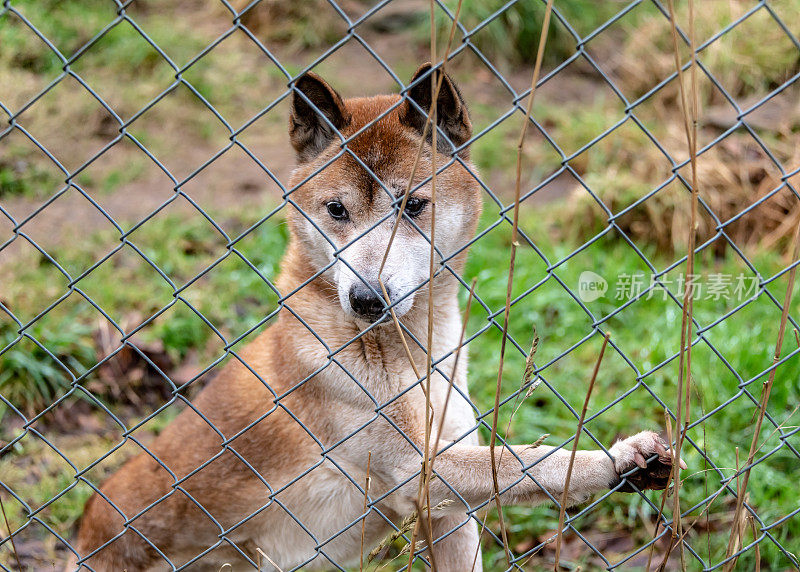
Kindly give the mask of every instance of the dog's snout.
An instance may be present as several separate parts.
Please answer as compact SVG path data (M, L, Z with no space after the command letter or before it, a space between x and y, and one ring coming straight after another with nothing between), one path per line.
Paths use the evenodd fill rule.
M349 300L352 310L361 317L372 320L376 319L383 314L385 307L385 303L380 294L380 285L376 285L374 289L369 287L362 283L358 283L353 285L350 289L349 294Z

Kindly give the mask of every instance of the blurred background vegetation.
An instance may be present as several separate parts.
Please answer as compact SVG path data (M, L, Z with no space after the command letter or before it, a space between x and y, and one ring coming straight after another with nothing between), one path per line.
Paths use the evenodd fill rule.
M347 36L348 24L326 1L263 0L242 14L235 29L227 7L218 2L134 0L121 15L110 1L12 0L0 13L0 98L4 126L12 113L16 127L0 135L0 304L0 444L24 433L24 417L38 416L32 427L0 460L0 478L49 526L69 539L91 489L72 477L114 448L85 475L97 484L136 449L124 436L129 429L145 443L178 412L174 393L194 395L202 372L214 375L229 343L245 344L266 327L278 297L272 286L287 238L278 204L293 161L286 135L286 82ZM667 270L673 292L682 267L671 267L685 255L690 201L685 188L669 176L688 155L675 80L670 26L661 6L651 2L556 0L543 73L559 69L537 92L533 117L548 136L529 128L523 160L521 229L527 238L518 254L515 294L521 297L512 310L510 334L527 349L535 326L541 338L537 361L544 379L574 408L580 408L601 341L591 327L602 320L616 348L605 356L589 414L611 407L587 426L602 442L665 422L656 395L670 406L676 402L677 359L681 311L660 292L623 308L612 292L618 276ZM790 238L800 218L797 196L780 181L799 186L800 150L800 89L791 81L800 71L800 0L771 0L765 4L722 0L697 3L696 33L704 72L699 77L700 209L698 272L761 277L771 295L782 301ZM495 224L513 201L515 151L522 120L512 107L529 84L545 3L464 0L455 47L466 45L448 65L469 102L477 136L471 153L489 190L480 229L488 232L473 247L465 279L477 278L482 305L473 305L468 331L479 332L504 305L508 264L496 256L510 247L510 224ZM693 350L693 417L714 413L688 435L729 476L750 444L754 401L742 389L757 398L773 352L781 312L764 294L717 323L743 300L700 299L694 313L704 339ZM404 81L430 55L427 1L393 2L362 19L375 3L364 0L338 2L359 36ZM576 523L585 537L614 563L652 538L655 515L641 497L616 495ZM398 91L398 83L358 41L350 40L314 67L346 96ZM749 487L750 502L767 525L797 509L797 458L784 447L755 468ZM549 432L549 443L560 444L574 434L576 418L545 384L521 405L506 438L527 443ZM470 379L475 401L486 412L493 402L501 334L491 327L471 343ZM712 564L724 558L735 498L721 494L687 539ZM512 550L522 554L553 534L559 513L549 506L506 510ZM779 368L768 411L790 431L800 396L800 362L794 358ZM36 523L17 536L17 549L26 566L37 569L64 558L65 547ZM681 506L692 507L720 485L720 475L690 446ZM583 309L555 278L574 290L584 269L604 275L612 290ZM562 562L587 570L606 566L575 534L566 536ZM441 57L457 2L447 0L433 19ZM770 570L791 569L791 561L768 540L760 545L761 565ZM524 365L523 353L509 352L503 396L518 389ZM797 514L770 531L789 550L800 533ZM28 508L2 492L12 531L25 522ZM487 536L485 569L498 570L504 554ZM781 444L782 435L765 426L762 454ZM688 25L687 2L676 2L679 25ZM553 555L549 545L530 562L542 567ZM752 549L738 560L741 570L756 566ZM646 553L626 563L631 570L645 566ZM0 546L0 562L11 562L9 543ZM31 24L65 57L64 61L27 25ZM749 208L719 235L716 227ZM501 410L504 428L514 402ZM79 377L81 388L60 401ZM784 353L798 347L789 334ZM118 325L130 338L124 347Z

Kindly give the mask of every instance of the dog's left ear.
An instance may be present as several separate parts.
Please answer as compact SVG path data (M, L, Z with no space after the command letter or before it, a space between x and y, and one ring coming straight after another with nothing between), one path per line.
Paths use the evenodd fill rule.
M339 94L324 80L312 72L307 72L295 81L289 127L290 140L298 155L299 161L304 162L311 160L324 150L337 136L337 131L340 131L350 123L351 116Z
M473 131L466 104L457 86L447 74L437 69L432 73L434 86L438 83L440 75L444 73L437 100L437 122L439 127L457 148L470 139ZM411 87L407 93L407 97L415 102L426 114L421 113L412 103L406 101L400 112L401 122L413 128L422 135L432 102L433 88L431 84L430 71L433 65L429 62L422 65L416 72L410 82ZM442 139L440 134L437 140L438 151L448 154L452 151L450 144ZM431 142L431 129L429 126L427 137ZM419 81L422 76L429 76Z

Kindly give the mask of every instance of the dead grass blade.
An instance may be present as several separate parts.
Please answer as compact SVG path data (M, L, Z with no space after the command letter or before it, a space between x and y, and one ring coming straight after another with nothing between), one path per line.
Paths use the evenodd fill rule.
M780 360L789 309L791 303L796 274L796 266L792 266L788 274L788 282L785 295L773 360L773 366L767 380L763 385L760 403L752 440L741 482L741 493L737 495L737 502L734 517L734 523L738 523L741 519L746 491L752 466L758 447L758 442L770 395L777 369L776 365ZM793 252L791 260L793 265L797 260L800 253L800 224L795 229ZM734 547L738 539L738 531L735 530L730 539L725 557L729 558L735 552ZM731 560L724 568L724 572L728 572L734 567Z
M754 548L755 550L755 572L760 572L760 550L759 543L756 543ZM751 529L754 543L757 539L757 531L754 518L752 515L748 515L748 519Z
M363 572L364 548L365 527L367 515L368 496L369 492L370 484L371 451L368 451L368 455L366 475L365 482L363 507L364 517L362 520L360 544L360 553L359 568L360 572Z
M540 379L536 383L531 383L535 367L534 364L534 358L538 348L539 338L535 325L533 331L533 339L530 351L526 359L526 364L521 385L520 390L515 401L515 407L511 414L507 423L505 432L507 435L512 421L525 399L529 397L540 383ZM535 448L542 444L550 434L546 434L539 437L530 447ZM488 515L488 511L482 520L479 532L479 538L482 534L486 525ZM474 555L472 569L474 570L480 550L480 545ZM498 464L502 462L502 457L505 449L501 449L498 459ZM520 399L520 392L528 386L525 395Z
M418 520L418 512L415 511L403 520L397 530L391 533L372 550L368 556L368 563L370 563L383 551L398 539L412 531ZM454 500L446 499L434 506L432 510L441 510L453 504ZM410 543L402 550L404 551L410 548ZM424 511L427 507L422 507Z
M379 281L386 297L386 291L381 276L384 264L402 216L413 182L413 178L426 138L427 129L431 127L431 193L430 204L431 212L429 277L428 288L428 315L426 349L425 399L426 403L425 420L424 453L418 492L416 503L418 508L422 506L423 496L427 507L427 521L424 527L428 537L429 552L432 568L434 572L436 568L431 534L432 526L430 509L429 480L424 477L430 474L428 467L431 455L430 442L433 419L433 413L430 398L430 389L432 369L433 333L434 280L436 266L435 259L436 253L435 244L436 212L436 164L438 144L437 113L438 97L444 78L444 69L451 49L460 12L462 0L460 0L454 17L440 73L431 75L431 83L432 99L414 166L385 254L379 272ZM431 63L436 62L435 1L430 0L430 35ZM411 571L415 552L414 548L420 522L419 519L412 533L407 570Z
M431 196L430 200L431 218L429 260L428 309L427 317L426 362L426 411L424 444L423 475L430 475L429 467L432 455L430 447L431 434L433 421L433 412L430 403L430 395L433 354L433 338L434 318L433 314L434 298L434 281L436 265L435 261L436 251L435 247L436 227L436 180L438 139L438 120L437 116L438 104L438 94L436 99L432 98L431 103L432 112L431 116L432 132L431 149ZM421 507L423 495L427 507L426 520L419 519L426 534L428 549L432 572L436 572L437 568L434 553L432 534L432 523L430 507L429 482L426 478L420 479L421 493L416 502L419 511ZM430 37L431 63L436 59L435 6L434 0L430 0ZM431 93L439 87L436 74L431 74ZM413 559L413 550L408 567L409 572Z
M563 537L564 519L569 487L579 440L582 430L590 399L604 354L609 340L610 334L606 332L593 372L579 419L566 476L560 504L558 531L557 532L554 571L558 572L560 555Z
M11 531L7 516L2 499L2 496L0 496L0 511L2 511L6 529L9 535L9 539L11 544L11 549L16 561L20 571L24 570L23 569L16 548L14 538Z
M283 570L265 553L258 547L255 548L259 557L258 562L259 569L261 569L261 557L262 557L279 572L283 572Z
M669 481L661 499L660 504L656 519L653 540L655 541L658 533L669 489ZM672 444L673 438L672 423L669 415L666 409L664 410L665 428L667 435L667 441ZM655 542L653 542L650 547L647 564L645 568L645 572L650 572L650 568L651 566L655 548ZM671 551L672 544L667 551L667 557Z
M471 285L462 321L462 326L460 334L459 341L454 358L453 366L444 402L438 424L436 437L426 476L426 482L425 486L428 487L433 473L433 469L443 429L445 419L454 381L456 374L461 352L464 342L467 324L472 302L474 297L474 291L477 280L478 279L474 278Z
M693 308L693 283L688 279L694 275L694 252L696 243L698 199L697 155L697 121L698 109L695 36L694 29L694 1L689 0L689 27L691 58L691 102L686 88L682 69L674 5L672 0L668 1L673 49L686 137L689 150L691 170L691 214L689 223L686 272L687 279L684 293L680 343L679 370L676 419L676 440L673 448L673 462L670 480L674 483L673 500L673 524L671 529L670 546L666 553L659 569L665 568L671 549L681 536L680 487L680 457L683 443L690 420L692 326ZM663 511L664 501L670 490L668 485L664 491L661 508L657 520L659 524ZM685 571L685 562L682 542L680 546L681 569Z
M490 452L495 502L498 514L501 536L508 566L511 566L511 557L499 494L499 484L497 474L497 462L495 450L504 359L508 330L516 251L518 240L519 209L521 192L521 170L523 147L541 68L553 4L553 0L548 0L546 5L536 59L531 84L531 88L526 112L517 146L515 192L515 200L513 214L512 236L507 289L504 313L503 333L501 341L500 361L498 371L490 441Z

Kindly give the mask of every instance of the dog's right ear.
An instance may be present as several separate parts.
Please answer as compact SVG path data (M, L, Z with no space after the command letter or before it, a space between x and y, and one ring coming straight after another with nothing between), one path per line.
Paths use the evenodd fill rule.
M437 99L437 122L439 127L455 146L461 146L469 140L472 134L472 128L466 104L459 89L449 75L437 68L433 73L433 80L436 84L441 79L442 83ZM400 113L401 122L413 128L419 133L423 134L427 118L425 114L429 113L432 105L433 93L430 74L433 65L429 62L424 64L419 68L411 79L407 97L415 102L425 113L421 113L407 101ZM449 143L443 141L440 136L437 140L437 146L442 153L449 154L451 148ZM427 140L431 142L431 130L428 129ZM463 153L467 155L469 151L465 149ZM420 81L425 75L429 77Z
M300 162L307 162L323 151L337 136L337 132L349 124L351 117L341 97L328 83L312 72L307 72L295 81L290 116L289 131L291 143L297 152Z

